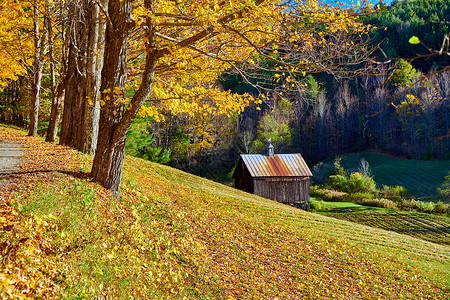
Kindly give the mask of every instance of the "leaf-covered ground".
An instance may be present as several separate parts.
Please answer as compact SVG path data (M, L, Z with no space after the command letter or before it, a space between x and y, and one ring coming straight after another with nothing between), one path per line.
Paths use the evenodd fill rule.
M1 259L0 298L34 298L41 295L45 298L91 299L96 298L130 299L193 298L239 299L366 298L426 298L443 299L449 297L450 261L450 248L395 233L305 212L255 196L170 168L130 157L126 159L120 200L113 199L101 186L88 180L85 172L90 169L91 158L64 147L50 145L11 129L0 128L0 139L23 144L26 152L20 172L9 176L10 183L1 187L0 246Z

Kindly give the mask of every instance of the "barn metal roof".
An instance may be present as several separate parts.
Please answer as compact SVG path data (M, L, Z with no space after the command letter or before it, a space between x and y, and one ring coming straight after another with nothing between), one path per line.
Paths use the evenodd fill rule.
M243 155L240 156L248 169L252 177L287 177L291 176L296 177L309 177L313 175L300 154L277 154L271 157L267 155Z

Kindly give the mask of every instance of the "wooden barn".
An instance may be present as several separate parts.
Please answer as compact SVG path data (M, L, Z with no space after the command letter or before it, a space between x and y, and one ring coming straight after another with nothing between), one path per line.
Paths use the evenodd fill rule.
M306 210L310 210L309 183L309 178L313 175L300 154L274 154L273 146L269 145L267 155L241 155L233 176L235 180L235 187L244 191L251 193L270 199L295 206Z

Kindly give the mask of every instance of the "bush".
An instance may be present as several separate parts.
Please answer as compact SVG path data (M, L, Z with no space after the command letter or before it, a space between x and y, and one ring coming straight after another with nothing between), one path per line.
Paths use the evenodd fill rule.
M320 188L318 185L312 185L312 183L309 187L309 191L311 196L315 196L318 192L319 193L321 189Z
M349 191L348 182L347 178L345 176L341 175L331 175L328 180L326 184L326 185L328 188L343 192L347 192Z
M380 198L386 198L395 201L400 202L400 201L408 196L408 192L406 188L402 186L389 186L383 185L382 189L379 193Z
M401 209L404 210L418 210L420 201L419 201L412 199L403 199L401 202Z
M349 180L348 181L348 189L353 193L364 192L368 192L372 193L376 191L376 184L374 180L370 177L367 177L363 175L364 174L357 172L353 172L355 173L352 173Z
M325 204L324 206L323 201L317 200L311 200L310 205L311 210L318 211L324 211L326 210L325 208Z
M361 201L365 199L372 199L376 196L370 193L365 193L357 192L359 193L354 193L346 195L345 198L346 201L358 203L358 201Z
M374 180L370 177L365 176L361 173L355 172L351 174L349 179L342 175L331 175L325 185L328 188L343 192L352 193L376 193L376 184Z
M345 170L341 165L341 163L342 157L338 156L335 159L334 166L335 170L334 171L335 173L333 174L337 175L341 175L345 177L347 174Z
M450 205L442 202L440 201L436 203L434 202L424 202L412 199L408 200L402 200L401 203L401 208L405 210L414 210L422 212L431 213L436 213L443 214L448 213L450 209Z
M388 199L381 198L377 198L371 199L365 198L357 202L359 204L368 206L384 208L389 209L397 209L398 207L396 203Z
M324 189L318 186L310 186L310 195L313 196L322 198L326 200L327 201L334 201L338 202L347 201L345 200L348 194L344 192L341 192L328 189Z
M430 213L434 211L436 204L432 202L427 202L417 201L418 203L418 210L424 212Z
M450 205L448 204L443 203L442 201L438 201L435 206L434 211L436 213L443 214L448 213L446 214L450 213Z
M441 196L443 201L446 202L450 202L450 172L445 178L445 180L442 185L441 188L438 188L438 192Z

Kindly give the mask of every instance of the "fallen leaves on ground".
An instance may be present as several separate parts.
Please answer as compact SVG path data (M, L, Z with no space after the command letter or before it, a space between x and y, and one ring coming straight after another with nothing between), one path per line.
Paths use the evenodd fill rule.
M26 137L17 130L0 128L0 139L22 144L25 152L19 172L7 176L9 183L1 187L0 225L2 229L0 240L1 259L0 282L0 295L4 298L68 298L76 296L81 298L190 299L197 298L230 299L377 298L446 298L448 294L403 261L397 248L392 247L392 253L375 248L373 244L390 245L376 229L370 234L379 239L370 244L355 243L348 235L350 226L339 221L317 216L237 191L179 171L133 158L126 159L120 200L112 198L100 185L89 181L86 173L91 163L91 158L65 147L44 143L38 139ZM434 263L444 261L449 251L416 241L426 254L436 250L436 255L427 258ZM318 228L316 218L329 230L342 230L343 238L338 238ZM423 251L412 248L407 251ZM405 242L405 248L412 247Z

